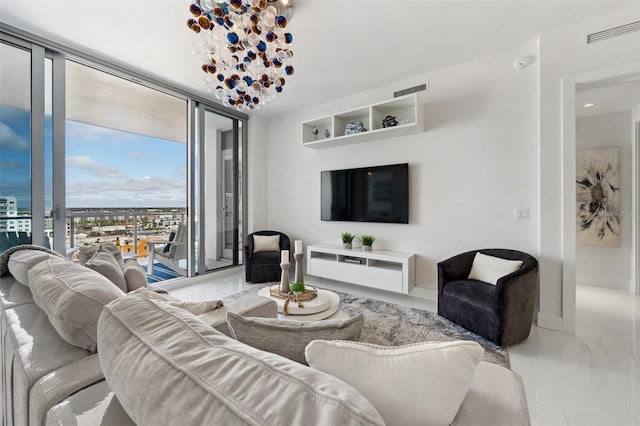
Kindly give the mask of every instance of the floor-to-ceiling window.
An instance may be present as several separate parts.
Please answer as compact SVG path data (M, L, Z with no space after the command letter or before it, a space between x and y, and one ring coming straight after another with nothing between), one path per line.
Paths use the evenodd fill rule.
M76 247L110 241L120 246L124 254L145 264L149 248L159 250L158 260L169 256L166 244L182 227L185 249L181 258L172 259L183 275L193 275L242 263L242 149L246 115L225 109L202 98L140 74L76 52L69 55L59 46L37 46L29 34L28 41L3 33L0 57L1 92L0 101L0 224L14 227L27 226L39 232L36 244L46 235L57 251L71 255ZM202 115L189 114L189 105L196 105ZM35 61L30 46L36 46L39 63ZM4 43L15 38L25 43ZM156 268L147 268L155 274Z

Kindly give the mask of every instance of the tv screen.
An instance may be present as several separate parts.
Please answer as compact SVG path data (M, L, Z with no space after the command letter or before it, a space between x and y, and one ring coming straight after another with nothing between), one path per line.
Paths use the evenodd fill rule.
M321 220L326 221L349 221L395 223L408 223L409 202L408 187L408 163L350 169L326 171L321 171Z

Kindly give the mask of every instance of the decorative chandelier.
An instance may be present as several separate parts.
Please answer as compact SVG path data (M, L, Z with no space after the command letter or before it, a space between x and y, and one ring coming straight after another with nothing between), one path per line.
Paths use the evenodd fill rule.
M241 111L257 109L271 101L281 93L286 82L285 76L294 74L294 68L290 63L293 53L291 46L293 35L286 31L290 8L290 0L195 0L190 6L192 17L188 19L187 26L193 31L195 43L192 51L200 57L205 75L203 82L213 94L225 104Z

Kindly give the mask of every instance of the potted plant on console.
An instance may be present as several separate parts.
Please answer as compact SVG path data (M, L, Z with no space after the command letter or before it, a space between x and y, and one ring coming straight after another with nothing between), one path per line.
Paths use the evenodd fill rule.
M352 247L352 242L355 237L355 235L348 232L343 232L341 233L342 243L343 241L342 248L345 249L351 249Z
M359 239L362 243L363 251L372 251L372 246L375 240L376 240L375 236L371 235L365 235L360 235Z

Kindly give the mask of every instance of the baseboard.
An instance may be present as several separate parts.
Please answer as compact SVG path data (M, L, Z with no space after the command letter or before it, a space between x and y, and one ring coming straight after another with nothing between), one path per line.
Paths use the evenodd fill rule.
M620 280L612 279L608 277L602 277L590 275L576 275L576 285L582 285L595 286L611 288L620 289L624 289L626 290L632 288L632 284L630 280Z
M537 317L537 327L544 328L559 331L563 331L563 318L559 316L545 314L541 312L538 312Z
M421 287L414 287L409 294L410 296L419 298L433 301L437 301L438 293L437 289L429 289Z

